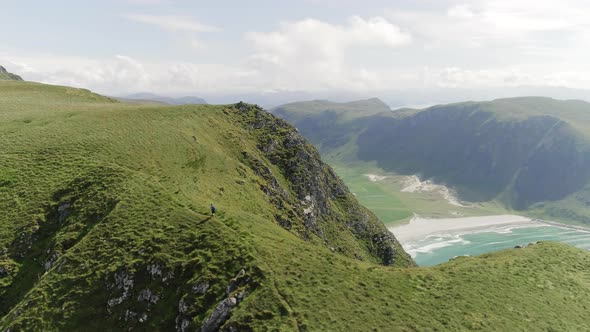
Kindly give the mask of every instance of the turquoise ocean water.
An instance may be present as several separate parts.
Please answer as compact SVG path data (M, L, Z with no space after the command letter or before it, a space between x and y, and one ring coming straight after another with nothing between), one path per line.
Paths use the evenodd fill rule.
M540 226L517 228L507 226L465 234L444 234L431 235L424 239L413 243L404 245L405 249L413 256L419 266L431 266L445 262L456 256L465 255L477 255L493 251L515 247L515 246L537 241L550 240L566 243L582 248L590 250L590 231L586 231L552 226Z

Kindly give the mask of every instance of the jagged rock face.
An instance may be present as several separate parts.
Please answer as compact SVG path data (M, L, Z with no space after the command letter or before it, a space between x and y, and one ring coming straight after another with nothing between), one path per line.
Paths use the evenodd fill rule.
M218 331L220 326L230 317L232 309L237 306L243 297L242 293L235 296L229 297L220 302L211 315L207 320L200 330L202 332L211 332Z
M398 255L406 255L400 248L395 238L372 213L361 207L342 181L329 166L322 162L318 151L301 136L294 127L257 107L239 102L232 110L241 117L244 126L254 133L258 142L257 147L272 164L278 167L290 184L290 190L286 190L281 187L269 167L253 156L245 156L245 162L258 172L269 184L262 189L273 195L276 207L290 215L296 215L304 221L300 234L305 237L312 233L319 237L329 248L337 250L336 239L331 236L327 230L338 225L346 225L355 238L366 244L367 251L383 264L388 265L394 264ZM290 230L293 226L282 218L277 218L277 222Z

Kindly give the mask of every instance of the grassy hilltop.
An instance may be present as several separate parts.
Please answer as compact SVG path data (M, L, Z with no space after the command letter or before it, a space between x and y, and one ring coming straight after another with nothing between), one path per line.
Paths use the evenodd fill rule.
M249 331L341 331L546 330L588 330L586 313L590 305L590 253L553 242L471 258L460 258L435 268L418 268L373 214L362 207L308 143L289 125L254 106L241 103L224 106L198 105L174 106L124 104L85 90L26 82L4 81L0 83L0 212L0 330L89 331L108 330ZM208 205L213 202L219 210L215 218L209 217Z

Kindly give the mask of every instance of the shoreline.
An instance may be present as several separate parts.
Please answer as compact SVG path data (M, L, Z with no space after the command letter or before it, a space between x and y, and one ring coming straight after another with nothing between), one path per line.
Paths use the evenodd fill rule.
M535 218L531 218L531 220L537 222L551 226L563 228L576 230L590 233L590 227L578 225L574 225L568 224L552 221L544 220Z
M403 244L410 244L436 234L442 234L465 233L492 231L496 228L515 228L532 227L557 226L539 220L517 215L501 215L453 218L425 218L415 214L413 218L406 224L388 227L388 230ZM590 232L590 228L585 230Z

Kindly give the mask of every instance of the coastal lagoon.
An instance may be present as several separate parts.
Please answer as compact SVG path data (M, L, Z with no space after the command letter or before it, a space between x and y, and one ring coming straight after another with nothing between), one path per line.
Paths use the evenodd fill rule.
M390 231L394 233L405 249L420 266L431 266L445 262L454 257L464 255L477 255L493 251L510 248L520 245L525 245L532 242L548 240L566 243L585 249L590 249L590 231L562 226L556 226L534 221L524 217L507 215L495 216L460 218L433 219L416 216L407 224L391 227Z
M341 176L360 202L370 209L384 222L408 252L420 266L431 266L445 262L457 256L468 255L477 255L543 240L559 241L590 250L590 230L578 229L572 226L551 224L537 221L522 216L503 214L507 212L503 207L493 202L483 203L466 202L458 198L455 191L442 185L429 180L422 180L416 175L406 176L384 171L372 165L349 165L336 167L337 173ZM409 223L400 225L399 221L410 219Z

